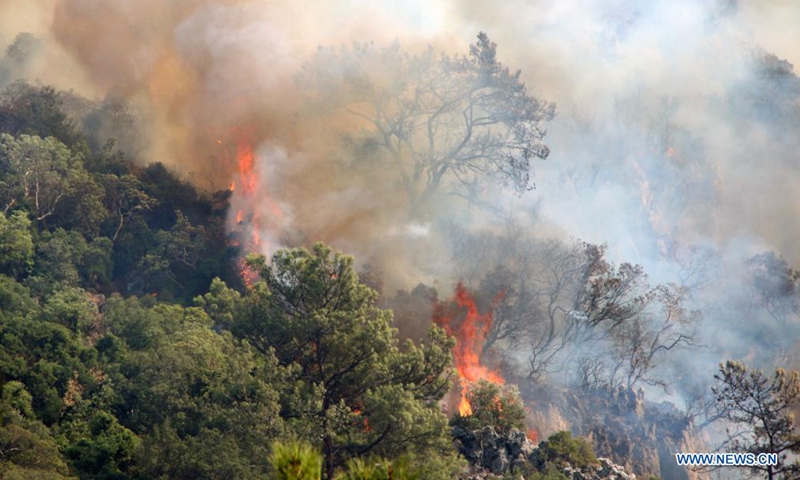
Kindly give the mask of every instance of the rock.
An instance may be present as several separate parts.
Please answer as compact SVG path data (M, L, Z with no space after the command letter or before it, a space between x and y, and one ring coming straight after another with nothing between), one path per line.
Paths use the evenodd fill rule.
M486 427L477 431L471 431L458 427L453 427L452 432L454 440L459 451L468 461L473 466L500 475L520 469L527 463L528 459L536 449L536 445L527 438L524 432L514 429L504 434L500 434L491 427Z
M674 452L708 451L702 435L694 430L686 415L671 404L664 402L659 403L646 400L643 391L623 388L608 390L598 388L573 391L550 384L545 386L528 386L522 393L532 411L529 417L538 432L545 438L556 431L570 430L573 434L586 437L590 442L598 456L611 458L628 472L633 472L641 478L647 478L652 475L671 480L708 480L708 473L688 471L674 462Z
M545 464L537 446L521 431L514 429L506 433L498 433L494 428L488 427L473 431L458 427L453 427L452 432L456 444L460 452L470 462L470 472L460 477L464 480L483 480L520 471L533 469L542 470ZM567 464L557 469L571 480L635 480L635 476L626 472L622 466L616 465L608 458L599 458L599 464L580 469Z
M492 452L493 456L488 463L488 467L492 472L497 474L506 473L509 469L509 462L505 451L501 449Z

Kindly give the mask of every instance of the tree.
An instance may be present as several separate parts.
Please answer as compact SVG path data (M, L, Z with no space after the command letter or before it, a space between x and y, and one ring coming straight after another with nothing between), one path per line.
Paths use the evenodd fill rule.
M38 136L42 138L53 137L72 148L79 138L74 124L61 109L63 103L60 95L52 86L35 87L24 82L17 81L5 88L0 95L0 132L8 133L15 136L20 135Z
M470 430L477 430L487 426L494 428L499 433L507 434L511 429L520 429L524 428L525 411L521 396L515 384L500 385L481 379L468 389L466 396L472 410L472 414L464 416L457 414L453 417L452 423Z
M408 341L401 350L391 323L391 312L375 307L376 293L358 281L351 257L339 254L318 243L311 252L305 249L282 250L275 253L269 266L263 257L250 257L248 262L264 280L252 289L233 327L234 333L242 336L265 355L276 355L279 365L287 369L295 387L287 389L283 416L289 418L294 431L310 441L321 441L327 478L332 478L335 467L342 464L348 457L374 454L392 458L410 452L436 452L446 455L450 450L445 427L447 421L437 403L449 389L450 350L453 344L441 330L433 329L426 344L418 346Z
M554 106L529 95L518 71L514 73L496 59L496 44L484 33L480 33L468 56L438 54L431 48L419 55L409 55L396 43L384 48L357 44L350 49L320 49L313 61L305 64L296 79L298 85L306 91L314 104L350 115L363 124L363 138L356 142L361 151L389 164L399 178L413 214L420 214L429 200L444 186L449 194L456 194L474 200L485 177L492 177L522 193L531 188L529 176L530 162L533 158L547 158L550 149L542 142L545 135L543 124L554 117Z
M579 384L585 388L594 388L601 387L611 391L621 387L629 390L639 383L667 388L669 384L666 380L652 376L652 371L656 366L656 359L675 349L688 348L696 346L692 329L700 317L700 312L685 308L688 292L685 288L672 284L654 287L652 300L648 300L648 309L620 324L610 331L608 338L610 344L605 355L601 356L593 352L581 356L578 362Z
M777 478L797 478L800 473L800 463L795 455L800 452L800 437L792 411L800 405L800 371L787 372L781 368L777 370L771 379L760 370L753 370L739 362L730 360L720 365L720 372L714 376L717 384L712 388L718 406L724 418L736 425L745 426L747 430L742 435L729 432L729 439L724 443L728 451L754 453L752 454L770 453L779 455L777 465L753 466L748 467L754 475L765 475L771 480Z
M103 177L103 182L106 189L106 203L108 208L117 219L117 226L111 238L115 242L121 231L126 224L135 214L148 210L154 206L157 202L143 191L142 184L134 175L128 174L122 176L118 176L113 174L108 174Z
M15 211L7 218L4 214L0 214L0 272L17 277L27 272L32 267L34 248L31 230L31 222L24 211Z
M0 195L4 212L8 213L11 208L23 202L27 203L36 220L42 221L53 214L61 201L70 194L75 183L85 173L80 158L72 153L68 147L53 137L42 138L23 134L17 138L3 133L0 137L0 163L3 173L0 177Z
M119 364L105 367L122 373L115 383L124 401L117 412L120 423L134 431L143 433L142 444L146 453L138 461L138 467L144 478L263 478L266 474L268 446L282 429L276 389L284 386L281 372L274 357L255 355L252 348L227 332L214 333L212 320L200 309L160 304L148 309L135 299L123 300L113 297L107 304L105 319L110 335L125 342Z
M134 433L119 424L116 418L109 413L102 411L92 414L85 424L86 431L76 439L72 439L71 444L65 452L73 467L82 473L82 476L92 476L89 478L124 478L123 473L132 462L135 453L139 446L140 440Z
M66 479L68 472L67 466L59 451L59 446L45 425L35 418L31 404L32 396L19 381L12 381L3 384L0 399L0 475L4 478L35 478Z
M800 286L800 273L790 267L786 260L772 252L766 252L750 258L747 262L755 298L760 305L778 322L781 328L786 328L791 321L795 321L800 313Z

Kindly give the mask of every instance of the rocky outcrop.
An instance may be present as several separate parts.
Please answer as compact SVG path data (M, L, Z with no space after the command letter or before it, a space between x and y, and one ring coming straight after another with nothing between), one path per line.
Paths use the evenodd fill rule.
M459 451L470 463L470 472L463 476L463 480L483 480L506 474L534 469L541 466L541 459L537 454L538 446L528 438L524 432L514 429L505 434L500 434L491 427L485 427L480 430L471 431L458 427L453 427L452 433ZM567 465L556 468L571 480L635 480L635 475L626 472L624 467L615 464L605 458L600 458L597 465L592 465L582 468L576 468Z
M497 433L494 428L487 426L480 430L472 431L453 426L453 436L460 453L469 461L470 465L497 474L501 474L520 469L537 448L535 444L527 438L524 432L514 429L504 435Z
M572 480L635 480L637 476L626 472L622 466L614 464L608 458L598 458L599 465L586 467L579 469L568 467L564 467L558 470Z
M598 456L610 458L641 478L652 476L673 480L703 480L707 474L691 472L676 464L674 454L678 452L690 452L705 451L702 440L684 415L671 404L648 402L642 393L624 389L611 391L599 390L576 392L550 386L546 389L523 392L526 402L532 409L531 419L541 435L546 436L559 430L570 430L573 434L585 437L589 440Z

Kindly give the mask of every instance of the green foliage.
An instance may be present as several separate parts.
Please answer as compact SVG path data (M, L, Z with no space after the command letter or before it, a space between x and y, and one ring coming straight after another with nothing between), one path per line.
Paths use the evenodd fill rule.
M391 313L375 307L376 294L358 281L351 257L332 252L329 248L318 243L311 251L301 249L277 251L268 267L263 257L254 257L248 260L264 280L245 297L242 313L233 325L233 331L244 338L265 355L275 355L279 364L285 368L293 385L283 400L283 411L297 435L310 441L321 438L328 476L348 457L372 454L393 458L407 452L443 452L451 449L446 430L446 421L437 403L446 392L447 380L443 377L449 368L451 343L441 332L434 330L424 347L407 343L401 351L391 324Z
M180 436L167 420L164 424L154 427L154 431L143 439L143 445L137 457L136 478L156 478L169 479L174 478L211 479L227 478L236 479L265 479L272 478L266 472L266 452L262 458L250 458L240 449L240 445L234 435L214 429L203 428L194 435Z
M472 409L472 415L462 416L456 413L451 421L455 425L471 430L477 430L490 425L499 433L508 433L512 428L523 429L525 416L524 406L516 384L500 385L481 379L467 390L466 396Z
M123 473L130 465L139 446L139 438L128 429L120 425L115 417L109 413L101 411L91 416L85 424L85 431L78 439L73 438L70 445L66 450L66 455L73 467L84 475L93 478L124 478Z
M81 289L72 287L65 287L48 295L42 307L42 319L55 324L60 324L74 331L80 330L85 333L89 332L97 320L97 313L96 308L89 302L87 293Z
M67 478L68 471L67 466L60 454L58 446L48 429L34 417L31 395L20 382L14 381L3 384L0 400L0 468L0 475L4 478Z
M455 473L463 469L463 461L452 455L429 456L422 458L410 453L390 460L376 456L349 458L343 467L337 470L333 478L337 480L412 480L423 479L442 480L453 478ZM318 451L305 442L293 441L291 442L276 442L270 457L274 475L283 479L322 479L322 458Z
M241 298L241 294L237 291L228 287L219 277L213 279L208 293L199 297L195 298L195 304L203 309L214 322L215 326L229 328L232 326Z
M353 458L347 461L346 469L340 474L336 476L336 480L389 480L392 478L407 478L403 473L392 471L394 470L388 462L374 459L366 460L362 458Z
M225 229L228 195L205 196L158 163L144 169L127 162L110 137L124 134L133 116L124 103L109 98L101 104L18 82L0 93L0 306L0 451L0 475L4 478L274 478L269 446L279 439L300 438L323 450L327 477L352 458L371 459L351 464L354 473L392 472L393 478L451 478L464 465L451 446L446 420L437 404L448 389L452 342L440 329L432 329L425 342L399 344L389 311L376 308L376 294L357 280L351 259L319 244L312 250L278 251L269 267L263 259L251 260L265 280L243 294L225 285L239 285L231 267L236 248L229 247ZM22 60L28 55L22 38L11 53ZM318 453L315 477L321 478L321 461ZM133 146L133 136L116 145Z
M37 136L22 135L16 138L4 133L0 137L0 162L3 174L0 178L0 200L5 212L17 205L26 205L33 214L36 220L41 221L54 214L61 201L73 194L75 185L81 177L85 175L80 157L72 152L68 147L53 137L42 138Z
M35 268L32 277L25 281L36 293L42 295L56 288L73 287L80 285L81 281L80 271L84 268L84 256L87 252L88 245L84 237L77 231L68 231L60 228L52 232L43 232L36 246Z
M29 271L33 264L34 245L31 230L31 222L24 211L15 211L8 218L0 213L0 272L18 278Z
M793 411L800 400L800 372L796 371L788 372L783 369L777 369L770 379L763 371L751 369L740 362L730 360L720 365L720 371L715 377L717 383L712 389L720 414L729 421L747 428L750 435L731 435L725 445L731 452L773 453L778 455L778 464L773 466L755 466L747 467L755 474L766 474L769 478L786 477L796 477L800 472L800 462L796 458L796 454L800 452L800 437Z
M10 277L0 274L0 311L7 316L15 316L19 315L24 316L35 310L37 306L35 299L31 298L30 290Z
M23 382L32 396L32 404L37 417L48 425L58 421L65 409L64 397L71 383L93 384L88 368L96 361L92 350L84 345L72 331L61 325L38 318L42 314L35 309L27 314L0 315L0 381L10 381L15 380Z
M270 459L276 480L317 480L321 478L322 474L322 457L317 450L305 443L297 442L292 442L286 443L276 442L272 447L272 451Z
M241 478L264 473L267 468L267 445L283 430L275 387L282 384L281 372L269 357L256 357L248 345L236 340L227 332L217 333L212 329L213 321L200 309L161 304L149 307L136 299L110 298L106 307L105 322L110 332L125 344L121 346L112 340L108 342L109 352L119 363L114 367L121 373L116 381L121 397L127 400L116 414L122 423L133 430L147 432L143 439L144 449L148 452L139 468L146 477ZM226 444L224 451L217 451L219 444Z
M21 82L15 82L4 89L0 95L0 131L13 135L29 135L41 137L52 137L65 144L71 146L79 140L74 124L62 110L62 99L56 90L50 86L37 87Z
M539 463L545 466L552 464L559 466L568 465L574 468L583 468L589 465L595 464L597 461L595 454L591 446L587 440L583 438L573 438L571 432L567 431L561 431L552 435L546 440L540 443L537 453L539 457Z
M553 466L549 466L543 471L539 471L535 470L530 472L524 472L524 478L527 480L571 480L564 473L557 471Z

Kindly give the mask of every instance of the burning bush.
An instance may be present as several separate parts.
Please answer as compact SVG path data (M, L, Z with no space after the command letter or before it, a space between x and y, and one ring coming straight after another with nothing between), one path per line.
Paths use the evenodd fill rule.
M473 411L470 415L455 414L451 421L452 425L471 430L477 430L487 426L494 428L499 433L508 433L512 428L523 429L525 416L524 407L517 386L509 384L501 385L482 379L467 389L466 398Z

